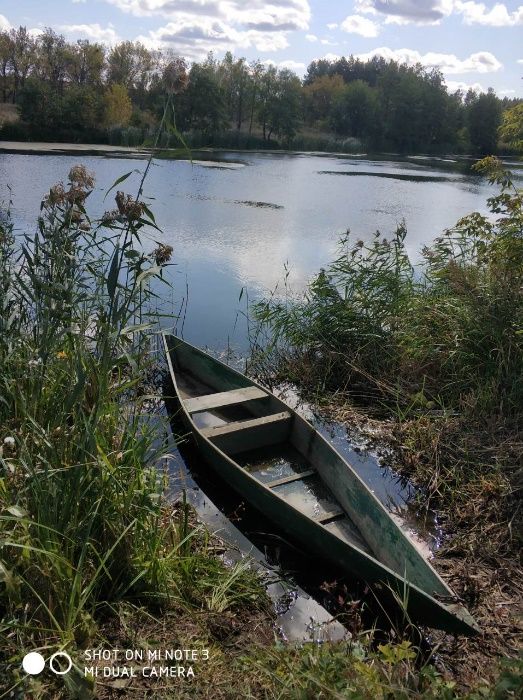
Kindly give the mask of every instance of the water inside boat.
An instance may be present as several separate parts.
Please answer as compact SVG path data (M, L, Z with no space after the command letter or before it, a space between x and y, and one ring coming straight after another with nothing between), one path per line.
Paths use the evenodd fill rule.
M267 486L290 505L322 524L334 535L368 553L373 554L357 527L341 508L333 494L323 482L306 458L288 441L234 453L234 461L260 482ZM215 428L225 426L235 422L253 419L253 414L244 403L212 409L193 412L191 418L198 429ZM179 393L183 400L187 400L219 393L215 389L201 381L189 372L176 372L176 379ZM272 411L267 406L267 414Z

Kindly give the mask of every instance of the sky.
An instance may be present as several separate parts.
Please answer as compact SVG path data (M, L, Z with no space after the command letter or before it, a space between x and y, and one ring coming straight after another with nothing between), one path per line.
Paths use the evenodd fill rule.
M71 40L84 38L112 45L124 39L138 40L150 48L170 47L190 61L203 60L210 50L220 59L228 49L238 56L293 69L301 78L311 60L353 55L365 59L375 55L441 70L450 90L473 88L482 92L492 86L499 96L523 97L523 6L515 2L478 2L472 0L107 0L0 0L0 28L24 26L36 34L49 25Z

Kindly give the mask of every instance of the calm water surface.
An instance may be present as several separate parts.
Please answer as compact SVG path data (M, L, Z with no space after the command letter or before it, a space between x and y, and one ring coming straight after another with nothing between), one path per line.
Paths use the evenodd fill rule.
M272 291L284 278L284 265L290 270L288 281L293 291L300 291L317 271L333 258L340 235L349 228L356 238L369 239L377 229L387 237L404 218L408 228L408 253L416 260L422 247L469 211L486 211L485 202L492 190L485 181L465 171L467 167L445 158L436 161L414 158L403 162L311 155L283 155L248 153L221 153L220 162L156 160L144 188L162 232L156 236L173 247L175 265L171 270L173 293L164 292L166 309L178 308L188 288L189 298L184 328L185 339L204 347L223 348L229 342L241 350L245 350L245 321L237 312L245 309L246 293L238 302L242 288L253 299ZM96 215L114 206L113 193L103 202L104 193L120 175L131 170L144 170L144 160L84 156L0 154L0 201L8 199L7 184L12 190L14 217L18 227L31 231L38 214L40 197L57 181L66 179L70 167L80 161L97 174L97 189L90 198L90 213ZM136 173L120 186L130 193L136 192L140 175Z

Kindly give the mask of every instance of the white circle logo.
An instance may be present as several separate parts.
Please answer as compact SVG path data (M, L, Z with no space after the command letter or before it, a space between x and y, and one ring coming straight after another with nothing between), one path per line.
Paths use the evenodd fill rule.
M22 663L22 667L27 674L33 675L37 675L41 673L45 666L45 659L40 653L36 652L30 652L24 656Z
M65 652L56 652L50 657L49 662L49 666L52 671L57 675L64 675L69 672L73 665L71 657ZM55 669L54 662L57 658L62 658L66 660L67 664L67 668L63 671L59 666Z

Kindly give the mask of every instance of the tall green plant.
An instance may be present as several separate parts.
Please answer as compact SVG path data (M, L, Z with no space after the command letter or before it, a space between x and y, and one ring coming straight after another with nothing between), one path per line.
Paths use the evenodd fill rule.
M276 296L254 305L254 317L259 325L254 338L269 337L269 344L257 358L277 357L286 375L317 388L344 389L361 398L405 406L435 402L455 410L474 405L483 412L494 411L510 416L518 411L522 401L522 347L523 305L521 293L523 278L522 194L498 160L489 157L476 166L500 187L499 194L487 200L492 217L472 213L422 251L423 263L414 270L405 249L406 228L401 225L389 241L377 234L371 242L358 241L352 244L348 235L342 239L340 255L313 280L302 299L284 300Z

